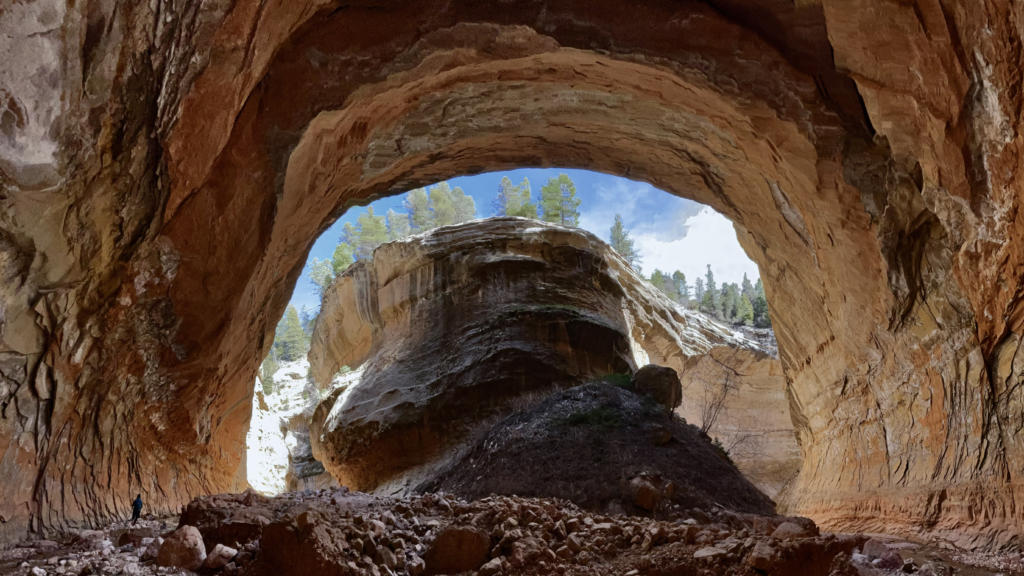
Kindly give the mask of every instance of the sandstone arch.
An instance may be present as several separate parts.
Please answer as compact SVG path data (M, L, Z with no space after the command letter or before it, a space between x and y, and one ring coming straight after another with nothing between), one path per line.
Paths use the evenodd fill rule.
M3 165L3 336L0 441L5 484L0 536L113 514L128 507L117 496L139 486L153 502L169 508L198 493L238 486L238 462L253 374L311 242L347 205L460 173L525 165L579 166L627 175L710 204L736 221L741 242L763 270L804 453L804 469L787 502L791 510L849 528L947 532L970 544L1017 537L1022 451L1015 438L1024 407L1018 390L1021 270L1018 165L1020 92L1018 74L1020 9L1003 4L831 2L650 2L638 7L609 2L443 3L230 2L172 9L100 4L70 9L52 0L40 0L15 17L58 27L60 33L35 39L58 56L35 65L57 80L42 94L64 102L60 122L40 133L38 125L54 121L45 109L10 129ZM44 99L15 71L7 109L26 110L24 98Z

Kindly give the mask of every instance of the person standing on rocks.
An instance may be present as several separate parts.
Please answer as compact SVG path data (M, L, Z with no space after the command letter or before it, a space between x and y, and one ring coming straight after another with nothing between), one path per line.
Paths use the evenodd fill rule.
M137 494L136 498L132 504L132 524L135 525L140 516L143 505L143 502L141 498L141 494Z

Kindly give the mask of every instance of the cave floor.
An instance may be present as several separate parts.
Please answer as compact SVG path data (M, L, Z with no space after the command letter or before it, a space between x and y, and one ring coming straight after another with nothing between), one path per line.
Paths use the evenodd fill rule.
M864 576L915 573L922 576L1024 574L1020 554L969 553L877 535L823 534L807 519L695 510L662 512L657 519L639 516L601 516L561 500L496 496L469 502L441 494L396 498L372 496L340 488L266 497L252 492L207 496L193 501L178 518L144 518L134 527L121 520L98 530L71 531L59 540L33 540L0 552L0 573L36 576L106 574L161 575L194 573L184 568L157 565L158 550L180 524L198 527L206 551L228 550L221 566L195 568L201 574L303 575L408 575L460 573L484 576L507 575L736 575L791 574L833 576Z

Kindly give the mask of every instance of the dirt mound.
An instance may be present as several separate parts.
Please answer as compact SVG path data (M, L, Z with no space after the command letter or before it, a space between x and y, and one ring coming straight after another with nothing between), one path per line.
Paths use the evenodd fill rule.
M473 499L492 494L563 498L587 509L602 512L665 515L691 508L707 510L719 508L761 514L774 513L774 503L743 477L726 455L695 427L687 424L651 399L609 382L588 384L559 392L532 407L504 419L483 436L462 457L417 489L424 492L442 491Z

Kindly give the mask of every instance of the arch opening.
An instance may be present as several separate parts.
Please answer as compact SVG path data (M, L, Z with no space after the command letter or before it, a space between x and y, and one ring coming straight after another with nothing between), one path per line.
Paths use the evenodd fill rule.
M338 447L313 450L322 439L310 439L310 429L319 401L354 404L353 391L362 380L365 358L353 350L366 348L368 333L352 327L364 323L391 336L374 336L370 356L381 346L393 351L388 362L416 364L416 325L390 329L388 320L370 320L402 313L405 305L374 303L395 297L383 293L354 300L337 294L333 285L355 261L386 268L424 267L415 274L443 275L443 266L428 274L429 261L410 264L395 261L394 249L386 252L384 263L369 264L374 247L481 217L510 216L533 218L539 227L545 220L597 235L629 262L628 275L640 277L614 285L614 290L626 290L630 301L653 299L649 307L664 309L667 332L648 325L650 321L630 319L621 329L628 331L635 369L653 361L668 366L681 375L684 401L676 412L712 437L767 496L774 499L797 472L799 458L765 297L757 268L739 246L732 223L710 208L660 191L645 183L582 170L522 169L456 178L350 210L327 229L313 245L284 317L277 325L274 344L260 367L247 442L247 474L250 484L265 493L330 486L339 481L353 489L382 489L343 471L353 466L328 454L337 463L328 471L317 459ZM515 391L490 393L510 398L508 406L465 406L464 411L481 413L468 425L470 438L482 435L491 412L502 415L522 403ZM503 222L489 242L478 238L479 248L466 252L457 234L449 240L460 257L502 260ZM499 295L487 307L492 315L507 304L517 307L572 305L541 294ZM403 394L405 386L425 384L397 375L356 396ZM456 277L440 280L454 299L484 297L461 286L469 271L460 271ZM367 440L371 459L387 459L387 438ZM452 432L438 458L445 463L465 441ZM491 265L496 279L515 273L513 261ZM424 485L439 463L424 462L416 473ZM588 257L613 258L604 246L595 243L586 250ZM519 365L524 380L543 379L544 365L531 372ZM444 418L444 404L424 410L423 418ZM396 485L410 473L399 466L385 484ZM429 291L409 301L410 307L428 306ZM528 336L518 346L537 346L540 355L547 345ZM353 281L357 293L373 293L374 285ZM483 223L466 230L487 238L488 228ZM387 339L409 339L403 348L388 344ZM321 317L322 301L330 294L326 317ZM388 469L388 463L374 461L366 467ZM436 384L439 396L451 384ZM445 473L458 478L457 465ZM539 273L533 282L545 282L546 275ZM435 354L459 355L448 348ZM341 398L334 400L331 393L341 388ZM401 285L403 281L392 277L387 283ZM614 376L600 372L593 379ZM315 422L322 435L325 423ZM552 241L539 234L537 242Z

